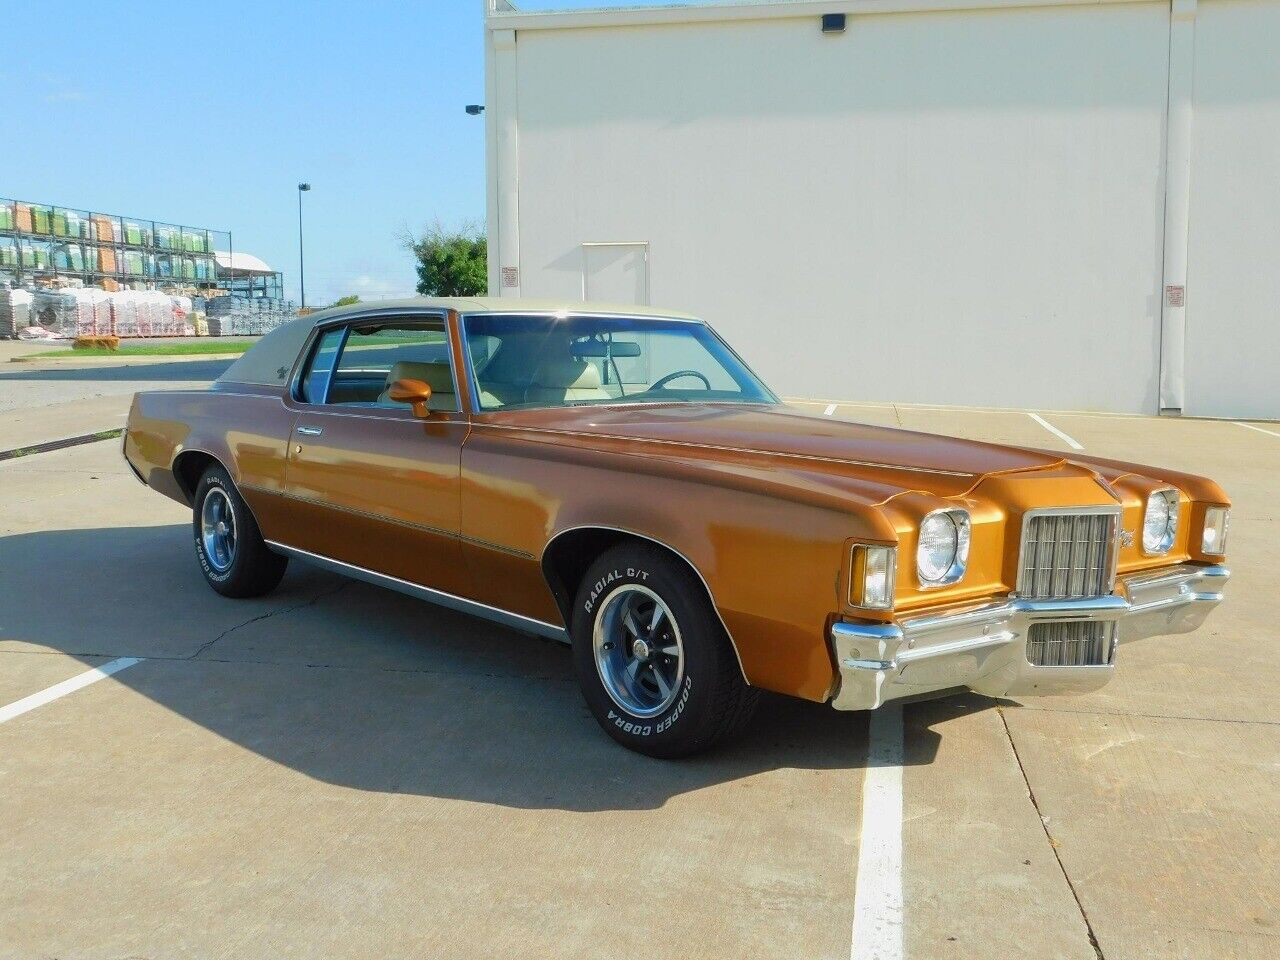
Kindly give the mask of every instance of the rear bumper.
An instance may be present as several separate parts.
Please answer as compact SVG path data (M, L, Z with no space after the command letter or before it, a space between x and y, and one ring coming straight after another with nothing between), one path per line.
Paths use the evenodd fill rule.
M842 710L872 709L889 700L963 688L992 696L1056 694L1089 691L1104 685L1115 671L1114 660L1106 665L1078 667L1038 667L1026 660L1026 637L1031 623L1050 621L1114 621L1117 643L1195 630L1221 599L1230 572L1224 567L1183 564L1163 570L1120 578L1117 595L1079 600L1030 600L1013 598L941 613L905 616L892 623L836 622L830 630L841 683L831 705Z

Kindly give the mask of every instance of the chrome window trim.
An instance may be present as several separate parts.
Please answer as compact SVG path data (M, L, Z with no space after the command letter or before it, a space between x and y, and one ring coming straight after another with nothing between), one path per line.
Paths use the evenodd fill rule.
M771 406L786 406L784 402L741 356L731 344L710 324L704 323L706 329L742 366L760 385L772 399L771 403L763 404ZM751 401L760 405L762 401Z
M922 518L916 528L916 579L921 590L939 589L960 582L966 574L972 535L972 519L969 509L962 507L946 507L931 511ZM954 516L963 515L965 540L962 545L960 541L960 524L953 519L957 529L957 551L953 562L943 578L936 580L928 580L921 575L919 555L920 545L920 532L925 522L930 518L942 514Z
M288 382L285 396L300 407L327 413L337 412L347 405L327 403L328 393L349 338L351 329L367 322L382 319L402 319L408 324L438 321L442 324L454 388L455 406L452 410L431 411L437 413L466 413L462 403L459 377L448 319L448 311L440 308L375 308L353 314L346 314L318 322L300 352ZM299 394L301 382L312 361L312 354L325 332L342 327L344 331L325 392L325 402L318 404L302 400ZM380 417L370 414L364 414L376 419L399 420L403 417ZM413 417L410 422L417 422L419 418ZM388 410L393 408L364 408Z
M389 589L518 630L532 633L567 644L571 641L565 628L503 609L411 582L275 541L266 540L267 545L278 552L364 582Z
M1140 551L1145 557L1159 557L1167 555L1176 541L1182 503L1181 492L1176 488L1167 486L1151 490L1143 504L1143 510L1137 538ZM1167 543L1160 549L1153 551L1148 551L1145 543L1145 530L1146 510L1152 498L1166 494L1172 494L1173 504L1172 516L1173 522L1167 538Z
M1116 584L1122 509L1119 504L1035 508L1027 511L1022 516L1017 559L1018 567L1014 597L1024 596L1025 566L1023 560L1026 551L1028 534L1031 526L1030 519L1043 516L1080 515L1106 515L1111 517L1111 527L1108 538L1106 566L1108 593L1114 592Z
M307 359L297 366L296 375L287 396L296 403L309 407L323 407L327 405L327 399L339 359L345 346L349 328L342 328L334 357L334 364L325 380L323 390L324 400L318 403L304 399L302 395L302 384L306 378L324 338L334 327L321 328L317 327L307 341L301 355Z
M459 312L458 319L461 352L464 358L473 414L501 413L505 408L486 409L481 406L479 385L475 375L475 366L468 347L467 322L472 317L515 317L568 319L579 318L651 322L655 321L700 326L707 330L756 380L777 405L784 405L772 390L742 359L732 347L705 320L657 315L641 315L612 312L594 312L587 310L542 311L514 310L507 312L494 310ZM548 405L541 406L521 405L516 412L527 410L560 409L566 405ZM629 404L615 403L590 406L625 406ZM664 403L677 403L681 401L653 401ZM760 406L761 401L749 401Z

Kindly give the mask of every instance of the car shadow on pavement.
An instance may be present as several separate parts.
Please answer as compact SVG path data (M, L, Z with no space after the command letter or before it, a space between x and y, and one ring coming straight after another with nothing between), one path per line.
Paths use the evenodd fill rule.
M58 651L96 665L99 657L142 657L148 660L111 678L157 705L125 701L120 704L152 738L171 712L235 745L321 781L366 791L431 795L513 807L589 811L657 808L675 796L733 780L749 789L751 778L782 768L815 771L861 770L867 759L867 716L767 693L745 735L714 752L682 761L657 761L627 751L608 738L589 715L574 683L568 648L294 562L274 595L240 602L216 596L205 584L193 558L189 525L44 531L0 537L0 567L7 583L0 599L0 651ZM931 726L991 703L980 698L957 697L929 704L927 724L908 720L907 765L931 764L940 738ZM76 710L74 699L45 709Z

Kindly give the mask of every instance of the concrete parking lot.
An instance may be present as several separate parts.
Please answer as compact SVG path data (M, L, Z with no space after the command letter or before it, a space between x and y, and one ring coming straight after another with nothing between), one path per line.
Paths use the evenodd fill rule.
M227 601L206 588L192 556L188 512L138 485L111 440L0 463L0 958L246 957L546 957L1076 958L1272 958L1280 955L1280 656L1275 614L1280 426L1014 410L992 411L844 404L836 397L807 404L816 414L1172 466L1217 477L1233 496L1230 599L1198 633L1122 647L1116 681L1092 696L1007 702L962 695L868 718L770 696L743 740L709 757L659 763L621 750L597 728L578 697L566 649L294 563L279 591L259 601ZM226 364L170 362L141 367L16 365L0 371L0 450L119 426L132 391L205 382ZM58 686L100 666L112 674L69 692Z

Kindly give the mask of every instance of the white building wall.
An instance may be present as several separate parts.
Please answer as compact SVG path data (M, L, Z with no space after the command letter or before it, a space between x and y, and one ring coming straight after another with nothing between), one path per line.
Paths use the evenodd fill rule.
M519 95L489 107L514 116L518 139L518 238L491 221L491 248L517 261L521 295L578 298L583 290L584 243L647 243L647 290L652 303L697 312L713 322L778 391L817 398L1152 412L1160 408L1170 4L1110 3L850 16L846 34L823 36L812 4L796 17L700 14L599 14L579 20L496 15L490 25L515 25L516 41L506 55ZM1207 326L1195 323L1198 283L1215 304L1249 296L1276 280L1250 274L1250 291L1199 275L1193 239L1187 301L1188 397L1203 405L1198 377L1230 370L1229 349L1199 350ZM1203 57L1231 61L1225 27L1219 55L1196 48L1198 79ZM1230 108L1220 120L1244 138L1249 122ZM1207 0L1201 7L1251 4L1274 10L1271 0ZM1259 80L1236 66L1235 83L1253 85ZM1280 415L1275 385L1263 403ZM1207 152L1196 126L1195 157ZM1214 202L1229 217L1230 196Z
M1196 21L1190 228L1187 288L1187 413L1210 416L1280 418L1280 4L1266 0L1201 0Z

